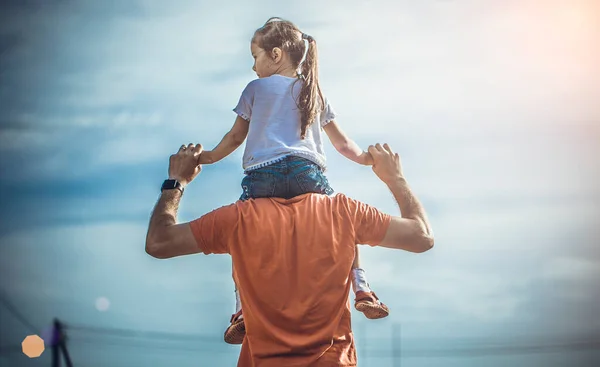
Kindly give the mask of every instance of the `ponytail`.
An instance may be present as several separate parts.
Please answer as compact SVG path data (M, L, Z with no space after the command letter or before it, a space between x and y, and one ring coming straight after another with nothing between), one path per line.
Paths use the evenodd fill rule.
M307 129L314 121L317 116L324 108L324 100L319 83L318 72L318 59L317 44L313 37L303 34L303 42L307 48L305 59L301 64L299 68L300 73L299 77L303 80L297 103L301 114L301 137L303 140L306 136Z
M300 93L296 102L301 115L301 127L300 134L302 139L306 138L307 129L314 121L319 113L324 109L324 99L320 88L318 74L318 61L317 44L313 37L301 32L297 26L291 22L277 17L272 17L262 27L256 30L253 38L253 42L257 42L259 46L267 52L271 52L275 47L279 47L288 52L295 66L297 66L298 80L302 82ZM301 38L297 36L301 33Z

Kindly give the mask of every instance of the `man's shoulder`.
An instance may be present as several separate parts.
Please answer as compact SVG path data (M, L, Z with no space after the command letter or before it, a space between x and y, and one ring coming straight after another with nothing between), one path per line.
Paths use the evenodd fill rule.
M313 202L325 204L332 202L348 200L348 197L343 194L339 193L330 196L318 193L305 193L292 198L287 199L274 197L272 198L268 198L263 202L268 202L275 203L279 205L295 205L293 204L301 205L305 204L309 202ZM254 199L254 202L261 202L262 199Z
M214 210L230 210L233 208L242 209L250 207L284 206L297 205L305 205L309 203L319 205L341 204L346 205L356 205L365 204L342 193L337 193L331 196L315 193L305 193L289 199L275 197L251 199L247 200L239 200L233 203Z
M237 219L239 210L237 201L217 208L213 209L197 218L192 222L196 222L209 219L223 221L232 220Z
M314 193L307 193L288 199L274 197L266 198L260 198L245 200L239 200L231 204L214 210L226 212L233 214L232 212L238 213L242 217L246 217L253 214L260 215L261 211L264 215L269 211L273 210L277 211L279 216L283 214L278 208L291 207L305 207L320 210L331 210L341 214L342 212L350 214L356 213L359 208L369 206L342 193L337 193L331 196Z
M334 201L336 202L348 204L350 203L352 204L359 203L358 201L350 197L345 194L341 193L337 193L334 195L329 197Z
M353 212L355 207L361 204L360 202L342 193L337 193L331 196L322 194L312 193L307 193L285 201L281 201L282 204L292 204L305 205L314 208L328 209L337 212Z
M365 212L379 212L379 210L374 206L359 200L353 198L342 193L339 193L334 196L330 198L339 212L343 211L347 213L350 217L362 216Z
M343 193L336 193L332 195L328 195L313 193L307 193L298 197L303 197L310 201L320 202L324 204L331 203L347 204L350 203L352 204L360 202Z

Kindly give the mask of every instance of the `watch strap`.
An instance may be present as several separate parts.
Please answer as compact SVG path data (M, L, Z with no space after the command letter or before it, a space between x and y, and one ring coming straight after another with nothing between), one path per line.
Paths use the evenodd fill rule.
M181 183L174 179L168 179L163 182L163 183L161 187L161 192L165 190L179 189L182 194L183 194L184 190L184 188L181 184Z

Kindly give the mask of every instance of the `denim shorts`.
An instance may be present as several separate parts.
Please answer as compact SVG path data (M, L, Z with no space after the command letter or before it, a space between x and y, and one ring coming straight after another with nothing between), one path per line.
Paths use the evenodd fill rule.
M335 193L331 187L320 166L309 160L295 156L287 156L281 160L264 167L249 171L243 179L241 184L243 192L239 200L245 200L254 198L277 197L287 199L306 193L318 193L328 195Z

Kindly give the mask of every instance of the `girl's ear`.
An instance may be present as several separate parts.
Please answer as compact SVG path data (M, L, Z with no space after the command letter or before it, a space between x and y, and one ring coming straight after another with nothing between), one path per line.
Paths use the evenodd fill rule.
M280 61L281 61L283 54L282 50L278 47L275 47L271 52L271 56L274 62L277 63Z

